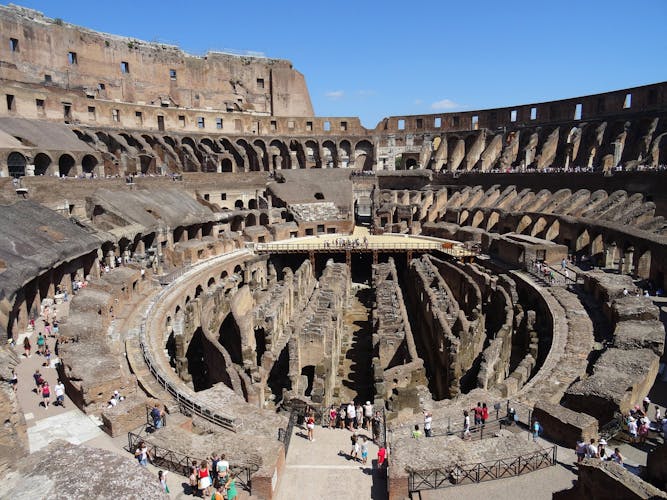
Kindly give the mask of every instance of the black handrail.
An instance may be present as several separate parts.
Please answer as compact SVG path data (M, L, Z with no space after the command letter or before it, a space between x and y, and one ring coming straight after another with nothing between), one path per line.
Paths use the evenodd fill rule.
M531 472L547 467L557 465L557 445L522 455L483 462L455 466L447 468L419 469L406 469L409 474L408 488L411 493L426 490L443 488L516 476Z
M150 442L140 435L128 431L128 451L133 454L140 442L146 443L150 462L154 465L161 468L172 471L185 477L189 477L191 468L196 466L201 463L204 459L191 457L185 454L164 448L160 446ZM230 464L230 472L235 475L238 485L250 493L251 493L251 477L253 473L260 469L258 465L246 465Z

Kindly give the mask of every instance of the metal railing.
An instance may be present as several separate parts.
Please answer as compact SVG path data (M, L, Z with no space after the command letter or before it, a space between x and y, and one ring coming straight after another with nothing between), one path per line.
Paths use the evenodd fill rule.
M128 446L127 451L133 454L141 442L146 444L150 461L154 466L171 471L186 477L190 475L191 468L200 464L204 459L192 457L180 452L173 451L150 442L140 435L128 431ZM230 472L235 476L238 485L250 493L251 491L251 475L259 469L259 465L246 465L230 464Z
M334 252L366 252L379 250L383 251L436 250L456 256L468 256L477 255L477 253L457 245L435 242L422 242L418 243L402 242L391 242L362 244L358 245L338 245L334 244L326 245L324 241L320 243L258 243L254 245L254 250L258 252L307 252L311 251Z
M522 455L483 462L455 466L447 468L419 469L421 470L408 469L409 476L408 485L410 493L432 489L439 489L449 487L517 476L544 468L556 465L557 461L557 445Z

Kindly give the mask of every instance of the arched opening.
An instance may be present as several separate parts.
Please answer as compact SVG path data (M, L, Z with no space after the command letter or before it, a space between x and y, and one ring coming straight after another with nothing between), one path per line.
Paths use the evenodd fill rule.
M231 359L235 364L242 365L242 345L240 333L240 330L232 314L230 312L221 325L219 331L219 342L229 354Z
M46 175L48 169L51 164L51 158L47 155L43 153L40 153L35 156L34 165L35 163L35 175L39 175L41 176Z
M188 346L186 357L188 364L188 372L191 378L194 391L201 391L211 387L209 369L205 360L206 353L205 350L205 337L200 326L195 332Z
M234 204L234 207L237 209L244 209L244 202L241 200L236 200Z
M207 286L210 290L211 287L215 286L215 279L216 278L212 277L208 280L207 285Z
M405 167L407 170L411 170L416 168L417 166L417 160L413 158L408 158L405 163Z
M200 285L198 285L195 291L195 299L199 297L203 292L203 287Z
M257 225L257 219L254 213L249 213L246 219L246 227L253 226Z
M268 226L269 224L269 216L265 213L261 213L259 217L260 225L264 226Z
M292 388L291 380L289 377L289 343L283 349L270 371L267 383L274 397L274 402L278 403L282 400L283 390L291 390Z
M156 159L149 155L139 155L140 165L140 169L142 174L152 173L156 173L157 169L156 168Z
M261 359L263 355L266 351L266 333L264 328L257 328L254 332L255 337L256 349L256 360L257 366L261 366Z
M258 208L256 199L250 199L248 203L248 208L252 210L254 210Z
M7 161L9 176L16 178L20 177L25 176L26 164L26 159L21 153L13 152L9 154Z
M230 158L223 158L221 162L221 171L224 172L233 172L233 164Z
M74 167L75 161L73 157L68 154L62 154L59 159L59 173L60 177L65 177L69 176L72 172L72 168Z
M176 343L174 333L175 332L171 331L166 342L165 347L169 359L169 363L172 368L176 368Z
M307 386L304 391L304 395L309 398L312 393L315 373L315 365L308 365L303 367L301 371L301 375L307 377Z
M82 160L82 166L83 172L89 174L93 173L99 161L92 155L85 155Z

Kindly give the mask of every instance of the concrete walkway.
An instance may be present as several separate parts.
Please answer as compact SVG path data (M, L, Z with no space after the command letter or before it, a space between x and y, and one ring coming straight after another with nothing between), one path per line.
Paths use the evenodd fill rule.
M351 447L351 431L340 429L326 429L315 427L315 442L307 441L305 428L295 427L287 457L285 473L282 478L276 497L277 500L307 499L312 500L325 499L329 500L370 499L387 499L386 483L384 475L375 469L377 458L377 446L368 439L369 451L368 461L365 466L348 457ZM371 436L367 431L361 431L360 435Z

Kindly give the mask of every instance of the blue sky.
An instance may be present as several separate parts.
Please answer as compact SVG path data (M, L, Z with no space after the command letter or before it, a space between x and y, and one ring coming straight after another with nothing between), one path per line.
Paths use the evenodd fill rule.
M667 80L667 0L588 0L424 1L420 2L345 0L325 2L315 0L199 1L186 3L169 0L115 0L103 3L86 1L15 0L21 5L43 11L46 15L104 32L175 44L192 53L202 54L208 50L234 49L261 52L270 57L290 59L305 76L317 116L359 116L366 127L374 127L384 116L482 109L578 96Z

